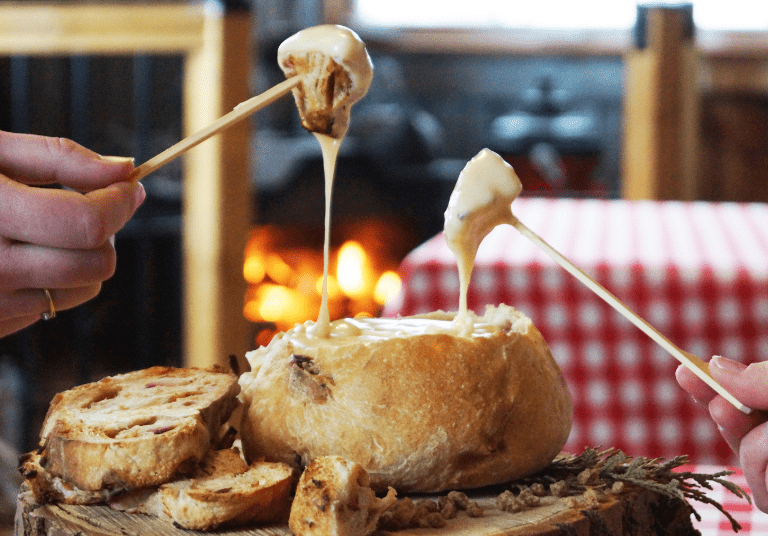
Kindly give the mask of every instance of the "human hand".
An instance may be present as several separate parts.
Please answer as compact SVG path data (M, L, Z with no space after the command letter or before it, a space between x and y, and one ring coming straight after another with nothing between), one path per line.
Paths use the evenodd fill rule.
M129 219L147 196L141 184L126 180L133 169L133 161L128 158L102 157L70 140L0 131L0 337L15 332L37 321L50 308L44 289L49 289L57 310L70 309L97 296L103 282L113 275L117 261L112 237ZM72 190L34 187L58 183Z
M768 361L756 363L747 366L732 360L716 356L710 361L709 366L712 377L741 402L755 411L748 415L740 411L714 391L685 367L679 366L676 373L677 382L693 396L698 403L707 407L713 420L730 447L738 454L741 466L757 507L768 513L768 412Z

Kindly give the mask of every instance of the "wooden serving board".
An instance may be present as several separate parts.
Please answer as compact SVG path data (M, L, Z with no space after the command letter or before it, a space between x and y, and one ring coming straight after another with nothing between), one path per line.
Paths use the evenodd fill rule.
M519 513L506 513L495 508L495 495L478 495L469 497L485 509L482 517L472 518L462 512L442 528L400 530L392 533L378 532L398 536L546 536L566 535L570 536L666 534L681 536L687 533L665 521L661 524L670 525L671 532L657 532L649 516L659 516L659 501L665 499L647 491L634 490L618 496L610 496L595 510L586 510L567 506L563 500L552 497L544 497L541 505ZM38 505L22 493L19 497L16 518L16 536L56 535L61 536L141 536L149 535L168 536L188 536L195 534L212 536L292 536L286 524L207 532L184 530L167 521L144 515L126 513L113 510L105 506ZM681 507L688 506L680 502Z

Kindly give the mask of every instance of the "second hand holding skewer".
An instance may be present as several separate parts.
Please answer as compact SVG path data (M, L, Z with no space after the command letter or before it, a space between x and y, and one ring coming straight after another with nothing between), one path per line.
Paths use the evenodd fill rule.
M286 80L278 84L266 91L239 104L231 111L210 125L194 134L190 135L136 168L135 168L129 179L136 182L207 139L244 119L288 93L299 84L301 79L297 76Z
M712 388L742 412L746 414L751 413L751 408L744 405L725 389L711 376L708 364L695 355L680 349L646 321L640 317L600 284L576 266L526 226L512 214L509 222L520 232L551 257L567 271L578 279L642 331L650 337Z

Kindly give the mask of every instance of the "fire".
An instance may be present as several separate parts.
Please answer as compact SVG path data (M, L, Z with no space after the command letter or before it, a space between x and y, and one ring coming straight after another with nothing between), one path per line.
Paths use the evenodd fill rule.
M400 292L402 288L402 281L399 275L393 271L385 271L380 277L374 290L374 299L382 306L397 296Z
M351 298L356 299L360 299L370 292L367 283L370 274L366 273L367 265L366 253L360 244L355 241L347 241L341 247L338 254L338 260L337 277L341 288L344 293Z
M316 320L321 304L323 277L323 260L317 246L296 245L304 235L299 232L288 237L280 230L267 226L254 230L248 244L242 273L249 286L244 307L244 317L257 324L260 331L256 337L257 344L266 344L276 331L283 331L308 320ZM332 319L355 316L377 316L387 301L400 293L401 279L392 268L399 262L400 258L384 258L380 244L373 240L366 246L365 236L378 237L387 235L381 231L372 233L369 225L359 227L365 230L363 239L348 238L339 248L331 251L331 267L336 267L329 275L327 282L329 309Z

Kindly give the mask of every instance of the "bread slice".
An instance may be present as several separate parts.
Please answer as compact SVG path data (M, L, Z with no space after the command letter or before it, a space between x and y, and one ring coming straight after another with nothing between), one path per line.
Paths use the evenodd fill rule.
M236 406L239 389L236 375L216 369L154 367L110 377L60 393L54 397L42 427L39 457L28 455L20 466L39 502L60 499L51 483L59 479L65 487L86 492L120 491L159 485L170 480L199 461L216 441L222 427Z
M300 479L291 508L289 520L289 528L295 536L367 536L376 530L379 518L384 511L396 502L396 491L390 487L385 497L379 499L370 487L369 477L363 466L336 456L326 456L317 458L305 468Z
M132 513L142 513L169 520L181 527L193 530L211 530L221 526L234 526L249 523L264 523L285 520L289 511L291 486L293 470L285 464L256 461L248 467L237 449L210 451L197 467L193 476L170 482L159 487L139 490L114 499L109 503L111 508Z

